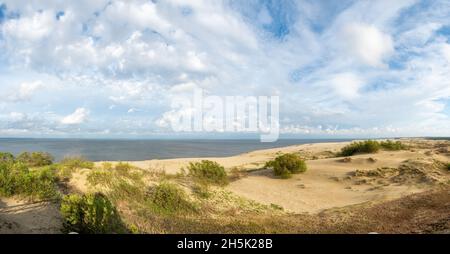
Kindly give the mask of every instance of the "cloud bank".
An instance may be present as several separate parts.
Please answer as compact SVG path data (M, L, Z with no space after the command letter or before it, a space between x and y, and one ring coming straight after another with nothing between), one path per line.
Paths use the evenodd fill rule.
M19 1L0 0L0 93L8 99L0 101L0 136L40 136L151 137L172 132L163 122L173 111L169 102L173 96L200 88L213 95L280 95L280 127L283 134L301 137L413 136L450 136L450 3L444 0L354 1L349 0L332 3L325 1L289 1L252 0L194 1L170 0L162 1L124 0L64 1L43 0Z

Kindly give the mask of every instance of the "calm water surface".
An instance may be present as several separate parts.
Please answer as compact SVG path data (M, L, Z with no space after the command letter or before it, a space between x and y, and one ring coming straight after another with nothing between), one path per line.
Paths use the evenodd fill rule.
M342 139L284 139L271 143L262 143L258 140L105 140L83 139L24 139L0 138L0 151L7 151L16 154L25 151L43 151L51 153L58 160L68 156L82 156L90 160L95 161L107 160L110 161L130 161L156 159L178 158L191 157L215 157L230 156L255 150L300 144L311 143L347 141Z

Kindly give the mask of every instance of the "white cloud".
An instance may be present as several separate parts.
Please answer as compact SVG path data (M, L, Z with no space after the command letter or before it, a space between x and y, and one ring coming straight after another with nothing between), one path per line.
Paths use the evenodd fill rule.
M62 124L71 125L79 124L84 123L87 119L90 112L85 108L77 108L73 113L62 118L61 122Z
M380 67L384 66L383 61L393 53L394 51L393 43L390 35L382 32L374 26L366 24L352 23L345 26L342 31L341 43L343 43L348 54L362 63L375 67Z
M341 96L345 99L351 99L359 96L359 90L364 84L363 80L356 75L352 73L342 73L336 75L332 77L329 81L331 85L335 90L337 94Z
M16 102L24 101L26 100L30 100L37 90L38 91L41 87L42 89L43 85L42 81L35 81L33 82L25 82L20 84L16 92L13 92L10 96L10 100Z
M450 44L446 43L442 45L442 53L445 59L450 63Z
M437 34L440 28L449 26L450 7L436 2L419 13L414 0L355 1L338 10L318 1L296 1L270 4L257 1L187 1L178 0L156 1L139 0L21 1L5 0L8 11L20 13L20 17L5 20L0 26L0 59L6 63L2 69L0 92L15 99L0 102L0 110L23 112L24 118L10 116L1 128L27 129L37 132L100 132L108 128L111 134L143 133L159 131L157 118L163 127L177 112L171 112L169 99L176 95L189 93L195 88L203 88L210 95L279 95L281 99L281 118L287 120L281 124L313 133L367 133L381 130L412 133L415 125L420 121L422 130L448 125L447 101L450 96L449 72L450 48L447 35ZM87 123L88 109L80 108L68 116L44 114L48 121L35 116L39 110L58 112L79 105L80 101L96 108L95 115ZM43 85L34 84L36 73L49 76L53 87L42 92ZM136 109L149 115L129 114ZM287 33L281 38L274 36L285 29ZM47 88L49 84L45 78L39 78ZM56 19L57 11L63 11L64 15ZM252 16L243 8L251 8Z

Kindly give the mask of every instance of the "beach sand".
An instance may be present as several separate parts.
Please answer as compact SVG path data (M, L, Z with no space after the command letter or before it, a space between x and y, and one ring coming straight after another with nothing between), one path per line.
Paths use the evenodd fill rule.
M350 142L304 144L272 149L259 150L229 157L186 158L140 161L130 161L129 163L140 168L153 171L163 171L168 174L175 174L192 162L207 160L216 161L230 171L234 168L248 173L243 177L230 183L226 188L238 195L268 205L273 204L282 207L287 211L298 213L317 213L327 209L352 205L368 202L379 202L395 199L406 195L426 191L431 185L419 182L401 182L397 183L384 179L373 179L377 181L364 183L364 179L355 180L350 175L357 170L363 171L374 170L378 168L398 168L407 161L422 161L429 164L435 160L450 162L449 154L436 153L430 154L435 146L439 146L443 142L418 139L402 141L407 144L414 144L418 149L398 151L382 151L374 154L353 155L350 162L342 162L340 158L336 158L334 154ZM263 169L265 162L285 153L297 153L307 159L308 170L304 173L295 175L289 179L281 179L274 177L271 171ZM96 164L101 165L102 161Z

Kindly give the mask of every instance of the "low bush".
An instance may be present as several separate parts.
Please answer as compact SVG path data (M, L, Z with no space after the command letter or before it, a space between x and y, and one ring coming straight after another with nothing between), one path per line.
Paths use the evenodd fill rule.
M367 141L354 142L346 146L341 149L340 156L351 156L356 154L365 153L375 153L379 151L380 149L380 143L376 141L371 140L367 140Z
M184 191L180 188L173 184L167 182L163 182L150 188L147 194L147 199L152 203L152 208L158 212L171 214L173 213L194 212L196 209L194 205L189 201L188 197Z
M449 170L450 172L450 164L449 162L446 166L447 170Z
M115 207L106 196L100 193L96 193L94 194L89 194L81 196L76 194L66 196L63 198L60 210L64 220L64 230L68 232L76 232L86 234L100 234L123 233L127 232L126 228L120 217L118 212Z
M53 168L49 167L33 170L29 170L25 164L21 163L0 163L0 194L4 196L10 196L17 195L27 197L31 199L41 199L54 198L58 196L57 181Z
M266 163L265 167L273 169L275 175L280 177L283 178L289 178L293 174L305 172L307 169L306 163L298 155L294 154L285 154L277 157L273 160Z
M13 154L6 152L0 152L0 163L13 163L15 160L15 158Z
M44 152L33 152L31 153L27 152L23 152L19 156L18 155L16 160L25 164L28 166L33 167L37 167L50 165L52 164L54 159L53 156L48 153Z
M223 166L222 166L216 162L211 161L207 160L203 160L200 162L194 162L196 163L191 162L188 167L189 174L198 180L220 185L226 185L228 182L227 174Z
M60 165L68 169L85 169L83 168L91 169L94 167L94 163L85 159L86 158L80 157L65 157L60 163Z
M405 150L407 148L404 144L399 141L395 141L387 140L388 141L384 141L380 142L380 145L382 149L393 151L400 150Z

